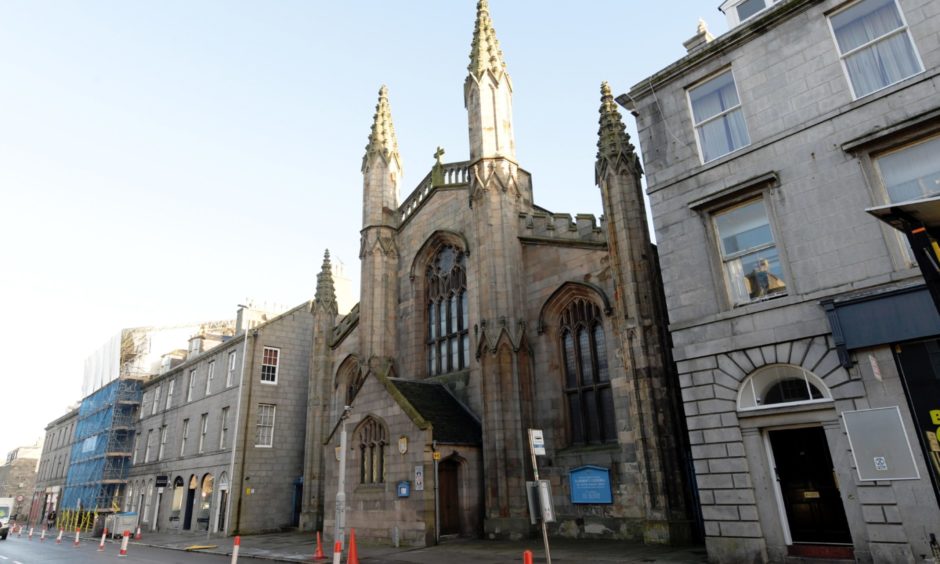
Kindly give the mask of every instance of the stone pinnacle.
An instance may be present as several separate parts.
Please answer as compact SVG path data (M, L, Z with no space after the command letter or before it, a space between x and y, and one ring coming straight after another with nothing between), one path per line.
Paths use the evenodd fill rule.
M611 92L609 84L605 80L601 86L601 99L598 138L598 159L615 159L621 155L625 156L634 154L634 148L631 143Z
M335 303L336 299L330 259L330 254L327 248L325 252L323 262L320 273L317 276L317 284L315 296L315 301L318 303L330 304Z
M398 145L390 110L387 87L383 85L380 89L379 96L373 123L366 148L366 152L363 158L363 172L367 168L367 164L372 157L378 155L387 163L393 158L400 159Z
M480 79L488 69L497 76L505 71L506 65L496 35L489 12L487 0L479 0L477 7L477 12L471 48L469 70L470 74Z

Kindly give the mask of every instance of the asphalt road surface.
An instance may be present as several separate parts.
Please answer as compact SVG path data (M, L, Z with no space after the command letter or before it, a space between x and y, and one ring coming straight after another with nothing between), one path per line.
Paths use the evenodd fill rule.
M79 563L99 563L120 564L124 563L183 564L228 564L232 561L230 556L196 553L134 545L129 545L126 557L119 557L120 542L109 542L105 544L104 551L98 552L98 542L83 541L77 549L72 542L65 542L64 538L62 544L56 544L54 539L47 539L44 543L35 537L30 542L25 536L18 538L11 536L6 540L0 540L0 564L56 564ZM270 561L239 557L238 564L270 564Z

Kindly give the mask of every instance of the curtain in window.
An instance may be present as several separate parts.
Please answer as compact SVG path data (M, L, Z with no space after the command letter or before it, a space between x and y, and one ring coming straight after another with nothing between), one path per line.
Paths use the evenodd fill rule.
M921 70L910 39L905 30L885 37L904 26L894 0L869 0L860 3L832 17L832 24L841 53L845 56L845 63L856 97L863 96L915 74ZM855 52L850 52L872 42L876 41Z
M690 91L690 98L694 119L698 132L704 162L712 160L750 143L732 73L729 71Z

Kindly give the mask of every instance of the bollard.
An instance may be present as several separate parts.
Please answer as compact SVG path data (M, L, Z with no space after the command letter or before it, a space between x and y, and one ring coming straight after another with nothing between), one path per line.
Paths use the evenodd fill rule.
M42 530L41 528L40 542L44 542L45 538L46 529L44 527Z
M80 529L76 527L75 533L75 537L73 547L78 548L80 544Z
M523 564L533 564L533 554L531 550L525 550L523 554Z
M127 553L127 548L130 535L130 531L124 530L121 546L118 557L126 557Z
M33 536L34 528L32 527L29 528L28 536L28 540L31 541Z
M104 551L104 547L105 541L106 538L108 533L108 529L105 527L99 544L98 551Z
M240 542L240 536L235 536L231 562L231 564L237 564L239 550Z
M60 528L57 536L56 543L57 544L61 544L64 530Z
M336 541L334 545L333 564L341 564L342 546L341 541Z

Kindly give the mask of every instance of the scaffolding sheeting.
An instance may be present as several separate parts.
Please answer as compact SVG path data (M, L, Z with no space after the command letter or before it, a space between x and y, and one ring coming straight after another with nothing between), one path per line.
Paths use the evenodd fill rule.
M141 392L140 382L132 379L118 379L85 398L80 406L69 468L61 507L66 509L109 510L113 507L122 505L128 470L130 466L134 436L133 422L140 404Z

